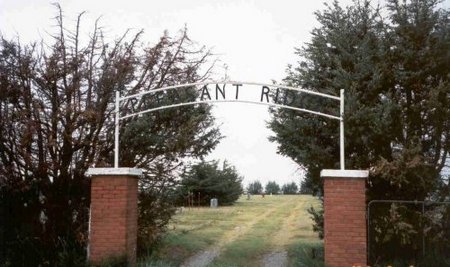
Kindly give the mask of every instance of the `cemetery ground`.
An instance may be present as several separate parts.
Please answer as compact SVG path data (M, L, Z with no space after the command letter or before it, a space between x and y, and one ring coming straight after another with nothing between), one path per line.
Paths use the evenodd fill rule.
M262 195L253 195L249 201L246 196L241 197L233 206L220 207L216 209L207 207L185 208L173 218L168 231L154 254L146 259L141 259L139 266L211 266L215 267L222 266L323 266L323 244L312 230L312 221L306 209L312 206L319 209L319 199L308 195L266 195L263 199Z

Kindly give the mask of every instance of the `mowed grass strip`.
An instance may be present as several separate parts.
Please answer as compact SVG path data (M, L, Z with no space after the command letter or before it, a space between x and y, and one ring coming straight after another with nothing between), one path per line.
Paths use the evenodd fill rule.
M226 238L226 234L233 231L259 214L263 213L267 207L267 203L259 201L260 196L255 196L250 200L246 200L246 196L241 198L232 206L220 207L216 209L205 207L185 209L180 213L175 216L169 226L169 231L164 237L158 250L154 256L159 259L163 259L177 265L182 263L185 259L196 253L206 249Z
M156 256L174 263L178 265L182 263L184 259L212 245L227 231L233 229L234 221L239 214L238 210L228 207L224 207L219 209L200 208L188 209L175 216L173 221L169 226L169 232L164 236Z
M265 254L277 251L293 251L288 248L298 243L299 237L306 243L315 242L320 242L316 234L312 230L312 223L306 210L311 206L317 207L319 203L317 199L311 196L287 195L283 196L268 196L268 205L275 207L275 211L265 218L261 219L258 223L254 224L251 231L249 231L243 236L233 242L228 244L223 250L221 255L214 262L211 266L261 266L261 261ZM293 262L297 261L293 258Z
M152 257L177 266L194 254L213 247L221 247L221 254L208 266L260 266L260 260L264 254L275 250L286 249L292 259L288 262L293 266L302 266L295 264L297 257L293 253L302 252L302 247L311 247L307 244L312 244L320 246L320 242L312 231L310 216L306 211L311 205L317 207L319 202L315 197L299 195L289 196L268 196L264 198L255 194L249 201L244 197L240 198L234 206L220 207L216 209L206 208L200 208L186 209L174 217L173 221L169 226L169 230L163 239L157 253ZM280 237L284 238L283 242L275 240ZM280 231L287 231L281 235Z

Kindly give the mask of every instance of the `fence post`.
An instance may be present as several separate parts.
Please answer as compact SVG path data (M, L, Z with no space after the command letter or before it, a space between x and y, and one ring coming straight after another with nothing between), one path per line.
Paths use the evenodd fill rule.
M367 262L367 235L366 212L366 203L365 186L368 175L368 171L360 170L322 170L321 175L324 179L324 239L325 265L331 267L343 267L359 265L366 266Z
M91 198L89 230L88 260L95 264L112 257L126 257L128 266L136 266L136 260L137 220L137 209L138 177L142 174L142 170L130 168L90 168L87 173L91 177Z

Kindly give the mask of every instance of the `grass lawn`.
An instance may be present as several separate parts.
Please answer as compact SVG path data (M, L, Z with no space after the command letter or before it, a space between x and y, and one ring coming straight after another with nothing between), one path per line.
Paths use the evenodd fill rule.
M289 266L324 266L320 258L323 254L321 249L323 245L312 230L312 222L306 209L312 206L317 208L320 201L311 196L303 195L281 195L273 196L267 195L263 198L256 194L249 200L244 197L240 198L234 206L220 207L216 209L206 208L198 208L186 209L175 216L158 250L152 258L141 261L140 266L178 266L192 256L203 251L215 251L214 259L207 265L216 267L223 266L260 266L264 256L273 252L283 251L287 256L287 262Z

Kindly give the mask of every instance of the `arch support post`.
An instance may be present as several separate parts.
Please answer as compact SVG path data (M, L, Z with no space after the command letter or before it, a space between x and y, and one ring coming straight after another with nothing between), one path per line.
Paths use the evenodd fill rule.
M89 228L88 261L94 264L98 264L111 258L118 258L125 257L128 266L136 266L136 258L137 226L138 211L137 209L138 189L138 177L142 175L142 169L126 168L90 168L87 173L91 178L91 198Z
M321 170L321 176L324 180L324 233L325 265L331 267L362 266L366 266L367 262L367 235L366 212L366 182L369 172L362 170Z

